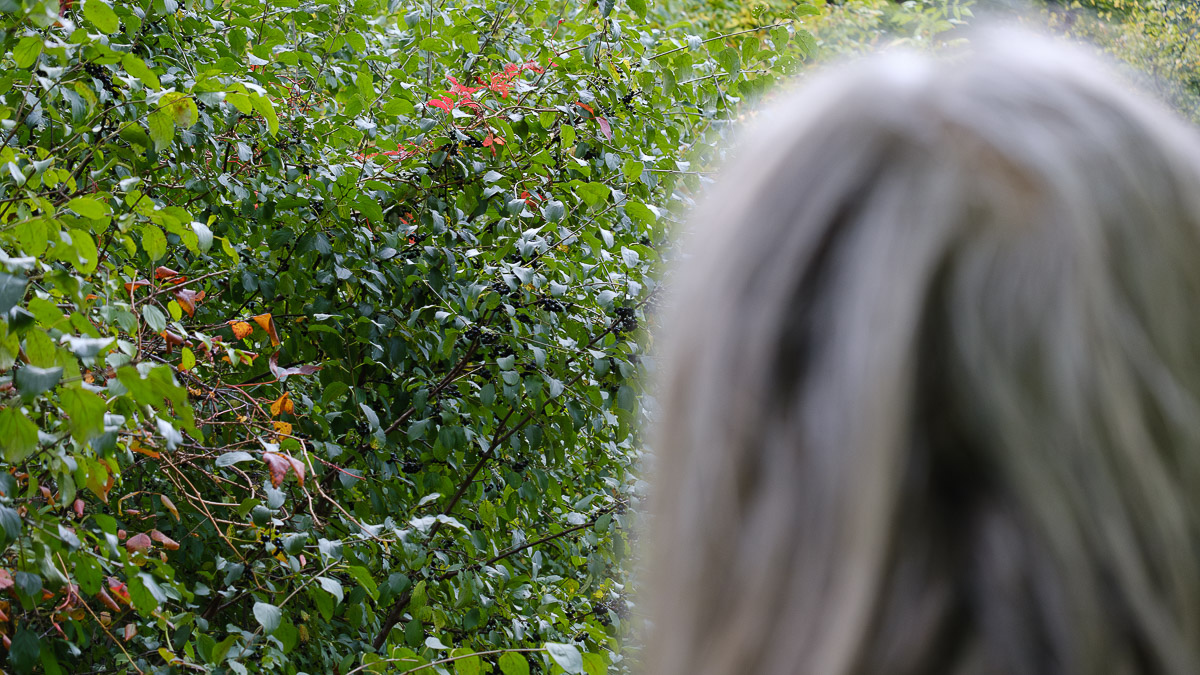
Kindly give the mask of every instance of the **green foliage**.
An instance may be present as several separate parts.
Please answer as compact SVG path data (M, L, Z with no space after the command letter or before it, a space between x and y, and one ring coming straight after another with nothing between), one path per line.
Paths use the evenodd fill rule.
M796 69L813 37L786 20L763 32L689 34L690 24L664 27L645 2L457 1L223 1L0 0L0 451L0 625L11 671L285 673L380 672L437 663L458 673L603 672L628 670L632 654L623 640L631 616L623 568L638 457L639 369L665 235L701 184L692 156L746 98Z

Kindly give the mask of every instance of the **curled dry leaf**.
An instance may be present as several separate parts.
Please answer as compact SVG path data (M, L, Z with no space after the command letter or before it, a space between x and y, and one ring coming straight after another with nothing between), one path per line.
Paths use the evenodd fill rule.
M194 291L189 289L179 289L173 293L180 307L191 317L194 316L196 305L205 298L206 292L202 290L198 291Z
M166 508L176 520L177 522L181 520L178 510L172 500L165 495L160 495L160 500L164 508Z
M152 547L152 542L151 537L144 533L138 533L128 539L125 544L126 549L132 553L144 553Z
M117 603L107 591L102 588L96 595L103 604L114 612L122 611L120 607Z
M278 346L280 342L271 313L265 313L251 317L254 322L259 325L262 329L268 333L273 346Z
M178 543L160 531L156 529L151 531L150 538L162 545L166 549L171 551L178 550L180 546Z

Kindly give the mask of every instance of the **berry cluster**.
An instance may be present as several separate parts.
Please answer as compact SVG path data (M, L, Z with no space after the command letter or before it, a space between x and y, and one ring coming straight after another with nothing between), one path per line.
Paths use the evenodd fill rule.
M511 465L512 470L517 473L523 472L528 466L528 462L524 460L518 460Z
M97 64L88 62L84 64L83 68L86 73L92 77L100 81L103 87L111 93L115 92L111 76L108 70Z
M495 293L500 294L507 294L510 290L507 284L502 281L498 281L490 285L490 290Z
M463 145L470 148L483 148L483 142L477 139L469 137L464 141L462 143Z
M621 104L629 111L633 110L632 102L635 96L639 95L641 93L640 89L633 89L620 98Z
M623 306L615 308L615 314L617 319L614 323L614 331L618 333L626 333L635 331L638 327L638 322L635 313L635 309L632 307Z
M538 299L538 305L543 309L550 312L557 313L564 311L564 306L560 301L548 296L543 296Z
M473 342L481 338L483 333L480 327L476 325L471 325L464 333L464 337L469 341Z
M406 474L412 474L420 472L422 470L422 466L421 462L410 459L404 461L401 466L401 470Z

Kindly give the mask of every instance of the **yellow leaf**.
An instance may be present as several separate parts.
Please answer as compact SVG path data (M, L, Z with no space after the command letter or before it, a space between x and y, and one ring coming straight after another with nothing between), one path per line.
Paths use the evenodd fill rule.
M248 336L252 332L253 328L249 323L238 321L227 322L232 326L232 330L235 337L240 340Z
M282 435L290 435L292 432L292 424L280 421L274 421L273 424L276 433Z
M290 392L284 392L279 398L272 402L270 409L272 415L277 417L282 413L292 413L294 409L294 404L290 397Z
M275 328L271 312L258 315L254 316L251 319L260 326L263 330L267 332L271 340L272 345L276 346L281 343Z

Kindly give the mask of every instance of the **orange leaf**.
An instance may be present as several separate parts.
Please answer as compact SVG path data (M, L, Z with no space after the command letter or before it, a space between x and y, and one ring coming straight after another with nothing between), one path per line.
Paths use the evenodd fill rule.
M286 436L291 434L292 430L292 424L280 421L275 421L273 422L275 433Z
M143 279L132 282L124 283L125 290L132 295L134 290L140 287L147 286L151 285L149 281Z
M173 551L179 549L179 544L159 530L156 529L151 531L150 538L162 545L165 549Z
M160 280L178 276L178 272L163 266L160 266L155 269L154 275L157 280Z
M233 333L236 339L243 339L252 333L253 328L250 324L241 321L232 320L228 322L232 327Z
M154 459L160 458L160 454L155 450L146 448L139 442L135 440L130 445L130 450L145 455Z
M268 452L263 455L264 461L267 465L270 475L272 485L277 488L282 484L290 467L290 463L282 456L278 454Z
M85 300L93 300L98 299L99 296L90 293L85 296Z
M139 533L129 538L125 545L128 551L132 553L144 553L150 549L153 545L150 537L144 533Z
M294 403L290 398L290 392L284 392L279 398L272 402L270 408L272 416L278 416L282 413L293 413L294 409Z
M278 346L280 342L273 320L271 313L256 315L251 319L267 332L271 340L273 346Z

